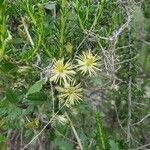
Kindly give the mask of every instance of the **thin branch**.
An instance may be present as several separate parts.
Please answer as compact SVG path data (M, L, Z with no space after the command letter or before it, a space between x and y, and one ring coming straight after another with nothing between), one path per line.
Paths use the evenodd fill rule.
M119 124L119 125L124 132L126 135L127 133L123 127L119 118L118 111L115 103L114 106L116 114L117 120Z
M150 143L147 144L142 146L135 149L133 150L143 150L143 148L150 146ZM147 150L148 150L148 149L147 148Z
M130 74L128 84L128 113L127 128L127 140L129 143L129 149L131 145L131 123L132 109L131 111L132 107L132 77ZM131 71L132 65L130 61L129 66L129 73L131 73L132 69ZM131 50L130 48L130 52L131 54Z
M132 125L139 125L141 123L150 116L150 114L147 115L138 122L137 122Z
M70 125L77 140L78 144L80 148L80 150L83 150L83 145L82 147L81 141L74 126L70 118L67 113L67 111L65 114L70 123Z
M33 46L31 47L34 47L34 43L32 39L28 30L28 27L26 23L24 18L22 18L22 22L26 33L31 45Z

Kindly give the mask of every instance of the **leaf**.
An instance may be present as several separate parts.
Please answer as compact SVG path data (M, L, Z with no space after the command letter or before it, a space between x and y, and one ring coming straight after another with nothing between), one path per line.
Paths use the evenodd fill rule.
M93 84L96 86L102 85L103 82L101 78L97 76L98 77L93 77L92 80Z
M5 124L6 123L5 119L1 119L0 122L0 129L2 129L2 128ZM0 143L1 141L1 136L0 138Z
M0 100L0 108L5 108L9 105L9 101L7 100Z
M46 101L47 99L47 95L42 91L28 95L27 99L33 101Z
M44 79L37 81L35 84L30 87L26 95L28 95L39 92L42 88L42 87L46 82L46 80Z
M30 113L34 111L34 105L29 105L26 110L25 109L24 115L28 115Z
M26 60L27 60L31 59L31 55L32 55L34 51L33 47L32 49L30 49L23 51L20 55L21 59Z
M11 71L15 71L17 67L17 66L12 63L8 62L3 62L2 64L1 62L0 69L1 71L5 73L7 73Z
M109 140L110 150L119 150L118 143L117 143L113 140L109 139L111 140Z
M61 138L57 138L55 141L55 143L59 148L59 150L73 150L73 145L70 143L69 143Z
M23 112L22 109L21 109L17 107L13 107L9 109L8 114L8 118L9 120L13 120L17 119L21 116Z
M0 142L5 142L7 138L5 136L1 135L0 136Z
M8 89L5 94L8 101L10 101L12 103L16 103L20 100L21 94L19 91L14 91L10 89Z
M8 112L6 108L0 108L0 117L7 114L7 112Z

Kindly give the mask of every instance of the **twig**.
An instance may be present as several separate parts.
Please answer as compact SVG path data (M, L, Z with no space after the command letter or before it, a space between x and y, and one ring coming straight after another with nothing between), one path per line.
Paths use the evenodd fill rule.
M20 147L22 147L23 143L23 128L21 128L20 135Z
M132 125L138 125L142 122L147 118L150 116L150 114L147 115L138 122L137 122Z
M114 32L112 37L110 37L110 41L111 41L118 38L119 35L128 27L130 22L131 22L131 18L132 18L128 11L127 12L128 17L126 22L119 28L119 30Z
M74 126L70 118L67 113L67 111L65 114L70 123L71 127L76 138L79 146L80 148L80 150L83 150L83 147L81 143L80 139Z
M94 140L92 139L89 144L88 149L89 150L91 150L91 147Z
M31 45L33 46L31 47L34 47L34 43L32 39L28 30L28 27L26 23L25 24L25 20L26 19L22 18L22 22L26 33Z
M127 133L123 127L119 118L118 112L117 109L116 104L114 104L114 108L115 108L116 115L119 125L124 132L126 135Z
M130 74L129 78L128 87L128 113L127 128L127 140L129 143L129 149L131 145L131 118L132 114L131 110L132 106L132 77ZM132 71L132 69L131 71L132 65L130 61L129 66L129 73ZM131 54L131 50L130 48L130 52Z
M52 83L50 81L50 85L52 93L52 97L53 109L53 116L55 112L55 102L54 93L54 89Z
M150 143L147 144L142 146L135 149L133 150L141 150L142 149L143 150L143 148L150 146ZM148 149L147 148L147 150L148 150Z

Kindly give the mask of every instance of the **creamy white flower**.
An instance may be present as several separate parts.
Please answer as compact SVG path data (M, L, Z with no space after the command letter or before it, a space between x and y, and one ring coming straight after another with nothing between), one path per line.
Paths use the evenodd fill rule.
M68 107L75 104L75 103L79 102L80 99L81 101L82 95L82 89L80 84L76 84L75 82L76 81L72 82L69 84L67 84L63 87L56 87L57 91L61 94L59 94L59 98L62 102L66 102L66 104Z
M95 56L89 51L87 52L83 52L82 55L78 56L77 59L76 59L78 63L77 67L80 72L81 70L81 72L84 76L87 72L89 75L89 76L96 75L96 70L100 70L98 68L98 62L99 58L98 60L97 56Z
M65 63L64 64L64 60L63 58L61 59L56 61L55 59L53 70L52 68L52 75L50 79L50 81L54 81L56 83L60 82L61 85L62 82L62 80L65 84L72 79L72 77L75 73L75 72L72 67L71 63L69 61Z

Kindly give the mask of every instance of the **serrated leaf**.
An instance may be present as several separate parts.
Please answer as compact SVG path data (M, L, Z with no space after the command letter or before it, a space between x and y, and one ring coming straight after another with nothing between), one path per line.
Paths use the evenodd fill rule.
M42 88L42 86L46 83L45 79L43 79L38 81L35 83L35 84L30 87L26 95L28 95L39 92Z

